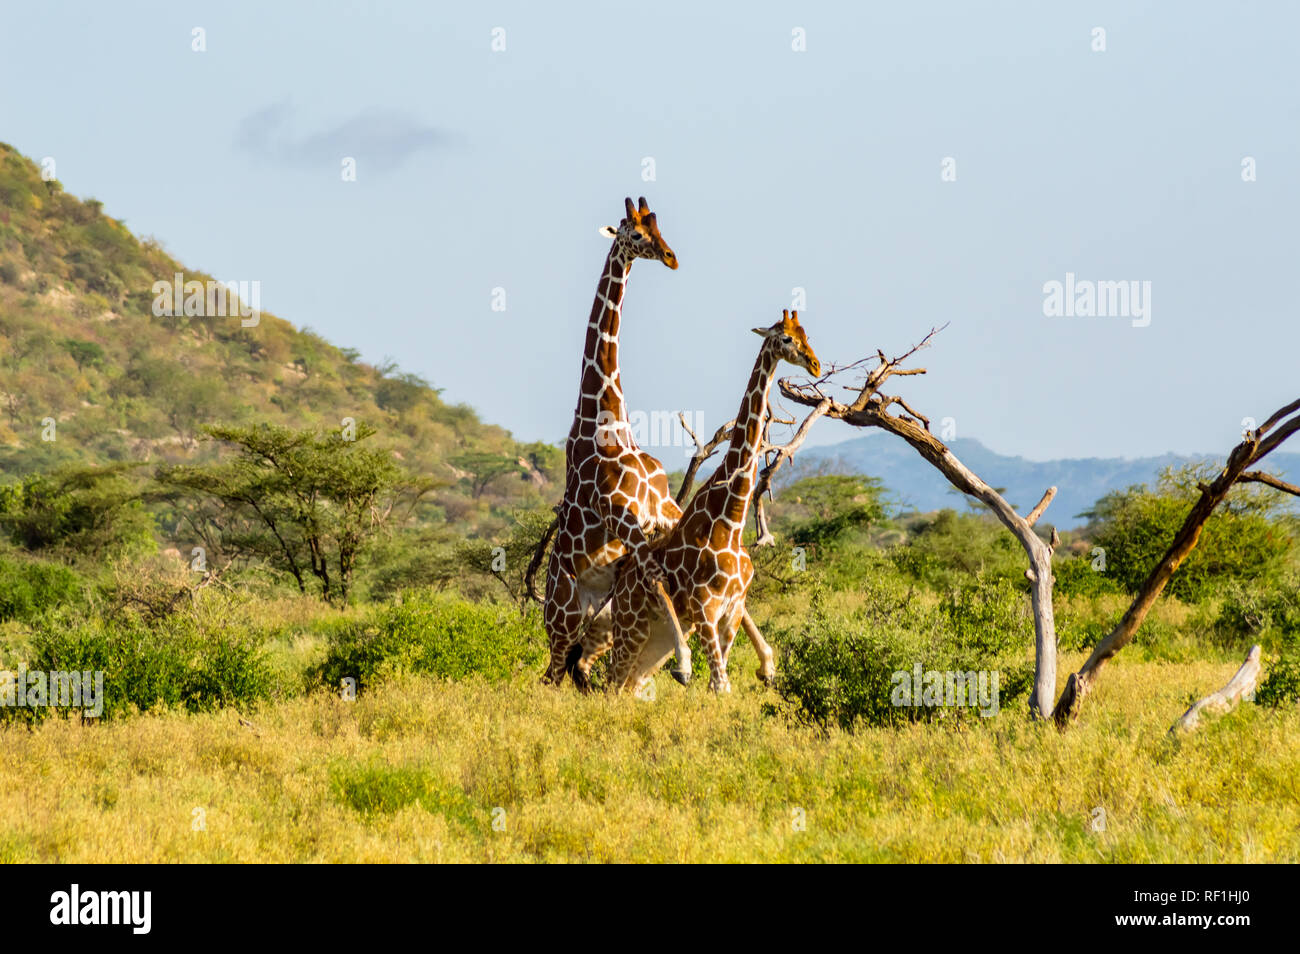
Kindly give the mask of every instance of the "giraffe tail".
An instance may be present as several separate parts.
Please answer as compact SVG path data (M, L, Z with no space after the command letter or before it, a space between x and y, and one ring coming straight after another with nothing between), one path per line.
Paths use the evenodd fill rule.
M577 665L583 654L583 647L581 643L577 643L569 649L565 659L565 671L576 686L584 690L586 681L578 669Z

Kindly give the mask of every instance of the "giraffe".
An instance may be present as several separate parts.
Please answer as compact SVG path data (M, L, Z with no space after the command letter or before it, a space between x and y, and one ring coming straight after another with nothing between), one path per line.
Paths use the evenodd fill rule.
M795 313L784 311L781 320L769 328L752 330L764 338L742 401L728 451L711 478L691 500L673 530L652 545L667 576L678 622L688 632L697 629L709 658L711 691L730 692L726 663L738 625L753 626L744 607L754 568L741 540L755 483L771 384L781 359L820 375L820 364ZM674 632L647 586L639 563L621 567L612 597L614 647L610 659L609 689L639 691L674 648Z
M660 462L639 448L631 433L619 375L618 342L622 303L631 266L637 258L656 259L674 271L679 263L660 233L656 219L643 196L636 207L625 198L625 216L618 226L601 229L601 234L613 240L597 289L587 328L578 402L566 446L566 480L564 497L558 508L558 526L548 566L544 619L550 645L550 661L545 679L559 686L567 670L580 688L586 689L592 663L610 645L607 600L615 575L615 562L626 553L640 568L652 591L657 590L667 619L673 611L663 587L663 573L650 554L650 536L673 527L682 513L669 491L666 472ZM685 683L690 675L690 651L678 629L676 678Z

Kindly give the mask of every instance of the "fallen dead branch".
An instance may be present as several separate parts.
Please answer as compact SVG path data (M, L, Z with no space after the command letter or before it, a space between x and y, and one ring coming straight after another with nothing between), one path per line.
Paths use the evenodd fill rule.
M1168 732L1171 736L1194 731L1199 727L1201 714L1219 715L1232 711L1241 701L1253 699L1261 671L1261 647L1257 643L1250 650L1244 662L1229 682L1221 689L1195 702L1173 725Z

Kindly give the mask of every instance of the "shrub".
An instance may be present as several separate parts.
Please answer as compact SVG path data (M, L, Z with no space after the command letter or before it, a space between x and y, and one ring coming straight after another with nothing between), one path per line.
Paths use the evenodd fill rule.
M1196 602L1216 594L1226 581L1254 581L1258 584L1275 578L1292 543L1276 517L1281 507L1279 492L1239 487L1206 522L1197 545L1169 581L1166 592L1186 602ZM1106 554L1107 571L1126 592L1135 593L1172 542L1196 498L1195 480L1210 478L1204 468L1165 472L1154 492L1141 485L1104 496L1088 515L1094 522L1093 540Z
M1300 595L1297 591L1296 582L1292 580L1273 586L1263 586L1235 583L1227 587L1214 624L1215 633L1223 640L1239 643L1258 640L1275 649L1300 648Z
M1273 707L1295 704L1300 698L1300 656L1284 656L1269 668L1267 674L1257 689L1255 700L1258 704Z
M1054 593L1064 596L1094 596L1105 593L1122 593L1123 589L1114 577L1107 574L1104 570L1094 569L1094 558L1090 555L1080 555L1055 559L1053 565L1053 573L1055 578Z
M1024 587L1023 574L1027 564L1023 549L1011 534L991 516L959 513L949 509L922 520L907 543L891 548L890 555L897 568L920 582L941 589L968 585L971 578L980 575L990 578L997 577Z
M61 564L0 558L0 621L17 620L30 623L47 610L79 601L83 590L83 582L76 572Z
M97 560L121 554L146 552L154 548L153 522L127 476L135 464L117 464L100 467L63 467L50 474L31 474L20 482L0 485L0 528L7 532L13 543L28 550L79 556Z
M371 621L346 625L332 636L326 659L309 674L309 681L335 687L346 677L355 678L359 687L366 688L386 675L404 671L458 680L475 676L491 681L505 681L522 670L540 670L546 656L546 640L537 612L521 617L516 609L496 605L467 603L454 597L427 592L407 597L403 603L380 610Z
M914 706L897 704L895 674L907 673L906 685L917 664L926 672L997 672L999 707L1027 693L1032 681L1032 667L1024 658L1029 635L1020 595L1004 583L977 582L975 586L942 600L937 607L924 607L894 579L869 582L864 606L850 614L836 614L827 609L824 591L815 593L808 617L795 627L772 634L782 653L776 689L807 720L823 727L834 724L850 731L858 725L892 725L913 720L958 717L980 711L973 707Z
M131 622L117 623L99 622L76 625L42 625L34 636L30 670L52 671L103 671L103 719L114 718L136 711L178 707L194 712L251 704L271 696L272 673L259 641L245 631L223 629L209 632L188 618L173 618L154 628ZM19 710L36 719L49 710Z
M970 652L982 657L1000 657L1014 652L1025 645L1025 632L1032 632L1032 620L1026 598L1005 580L977 579L974 584L949 592L940 601L938 609L945 627L945 637L958 652Z
M860 476L826 475L804 478L781 490L783 506L804 515L803 520L786 514L779 523L793 544L816 548L832 548L851 532L864 530L881 522L886 515L882 482L875 478Z

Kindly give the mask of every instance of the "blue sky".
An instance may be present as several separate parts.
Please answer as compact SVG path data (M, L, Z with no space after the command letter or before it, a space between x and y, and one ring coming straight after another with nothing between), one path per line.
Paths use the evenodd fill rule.
M182 262L225 279L261 281L263 308L378 361L390 356L523 439L563 440L574 406L584 325L608 242L596 230L620 217L623 196L647 195L682 268L637 264L624 308L623 379L632 409L702 413L710 429L735 412L758 346L749 328L773 322L803 287L805 327L824 364L905 350L933 325L952 322L920 360L930 374L897 384L916 408L1000 452L1033 458L1226 452L1247 417L1262 418L1295 395L1299 346L1294 275L1300 205L1300 15L1292 4L772 3L538 4L84 3L10 5L0 32L0 137L35 159L51 156L68 191L97 198L140 235L153 235ZM1112 317L1046 317L1043 286L1072 272L1079 280L1151 282L1150 325ZM859 436L829 420L813 428L814 445ZM357 181L342 181L342 157L357 159ZM1243 158L1255 159L1257 181L1242 181ZM491 310L495 287L506 289L506 312ZM205 30L206 52L192 51L193 28ZM941 179L945 157L955 159L956 181ZM504 28L505 50L492 51L493 29ZM804 30L806 50L792 50L793 30ZM654 158L655 181L643 180L644 158Z

